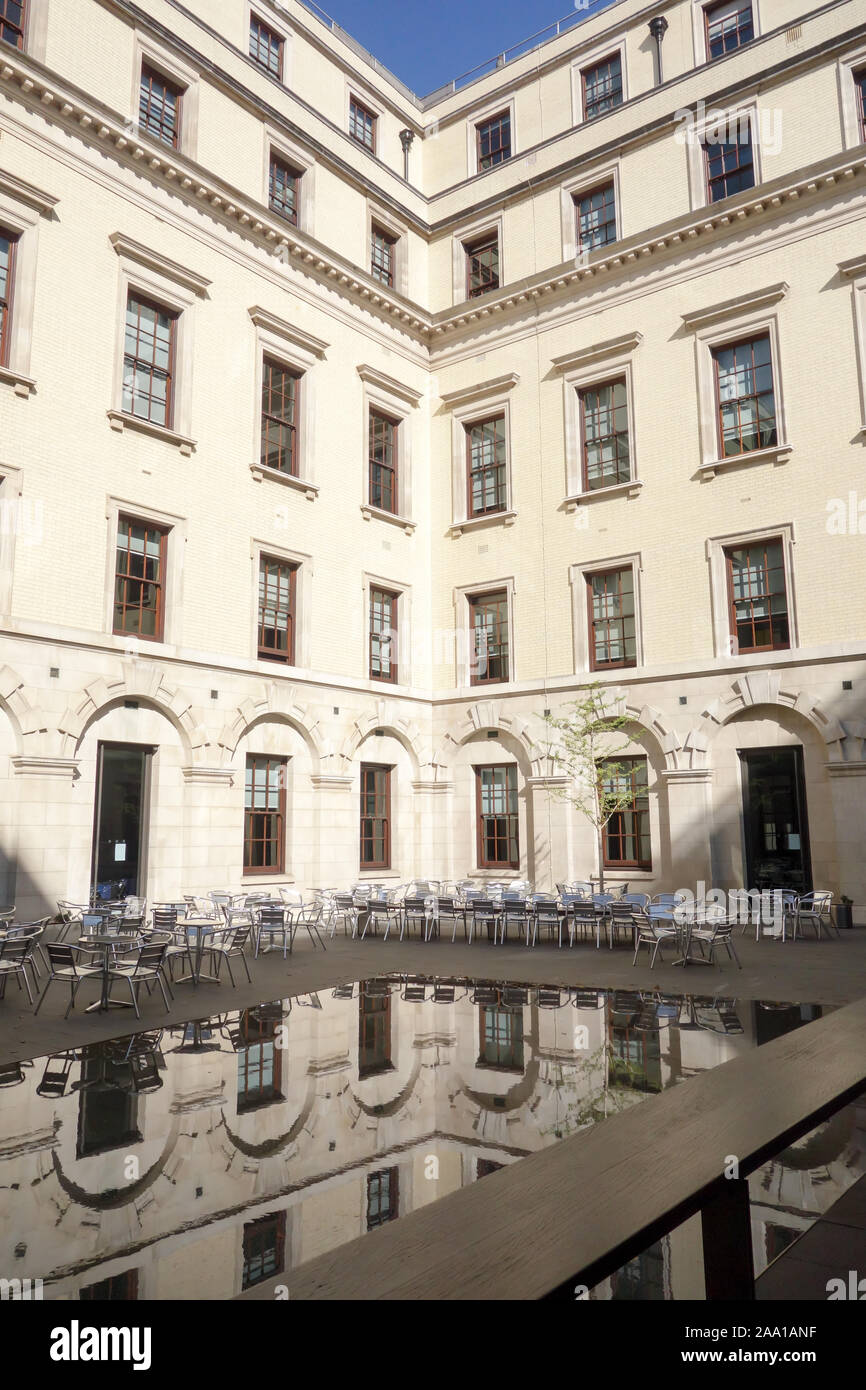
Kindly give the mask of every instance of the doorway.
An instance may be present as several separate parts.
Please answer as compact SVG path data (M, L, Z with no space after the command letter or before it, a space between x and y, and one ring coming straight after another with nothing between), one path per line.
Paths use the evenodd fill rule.
M746 888L787 888L802 894L811 890L811 877L802 746L739 750L743 776L743 814L746 868Z
M131 895L145 895L151 764L154 748L147 746L126 744L100 743L98 747L91 891L103 899Z

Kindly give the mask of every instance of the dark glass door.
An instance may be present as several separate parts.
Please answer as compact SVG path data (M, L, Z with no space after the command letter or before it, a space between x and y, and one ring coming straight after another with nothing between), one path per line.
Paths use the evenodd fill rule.
M139 745L101 743L98 748L92 890L104 898L144 894L146 837L150 766L153 749Z
M743 798L747 888L787 888L803 894L811 890L811 868L809 852L802 747L788 747L739 751L743 774Z

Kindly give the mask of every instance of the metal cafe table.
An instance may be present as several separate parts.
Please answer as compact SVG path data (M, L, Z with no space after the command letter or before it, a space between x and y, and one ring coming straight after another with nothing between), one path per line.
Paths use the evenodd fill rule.
M84 948L102 952L102 984L100 998L92 1004L86 1007L85 1012L101 1011L106 1012L112 1007L120 1007L129 1008L133 1007L131 1001L114 999L109 996L111 959L113 952L124 939L116 934L87 934L80 939L79 944ZM127 949L131 948L135 943L131 941L126 941Z
M221 983L218 976L203 972L203 955L206 948L206 938L211 938L216 934L226 931L226 927L213 918L187 918L178 924L178 929L185 932L192 972L179 977L176 983L183 983L191 980L196 986L203 981Z

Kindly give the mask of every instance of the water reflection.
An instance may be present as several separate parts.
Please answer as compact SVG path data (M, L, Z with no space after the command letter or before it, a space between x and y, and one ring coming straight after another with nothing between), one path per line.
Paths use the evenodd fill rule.
M0 1227L4 1270L44 1281L44 1297L59 1299L227 1299L381 1225L820 1015L817 1006L743 1002L734 999L407 976L385 976L71 1051L0 1071ZM761 1269L866 1169L863 1143L850 1110L760 1170L752 1181L756 1268ZM688 1222L592 1291L599 1298L701 1298L699 1230Z

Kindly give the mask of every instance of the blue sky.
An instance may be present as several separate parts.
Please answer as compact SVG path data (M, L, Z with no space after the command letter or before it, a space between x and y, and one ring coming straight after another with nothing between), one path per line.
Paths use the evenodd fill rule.
M531 5L522 0L499 0L495 6L478 0L435 0L435 4L418 0L320 0L325 11L420 96L425 94L574 11L569 0L536 0ZM606 0L593 0L594 9L604 4Z

